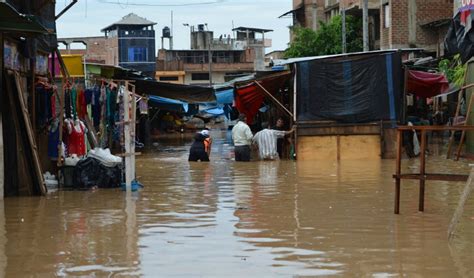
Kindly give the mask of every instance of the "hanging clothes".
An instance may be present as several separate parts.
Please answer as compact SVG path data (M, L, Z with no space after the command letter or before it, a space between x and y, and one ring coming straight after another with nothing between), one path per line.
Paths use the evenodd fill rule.
M41 84L36 87L36 97L37 123L39 126L43 126L47 124L48 122L52 117L51 102L51 98L52 90L47 88L42 84Z
M71 108L71 89L69 88L65 88L64 91L65 102L64 106L65 112L65 118L70 118L72 117Z
M80 90L82 91L79 91L77 99L77 109L78 115L80 119L84 119L87 113L87 106L85 94L84 90Z
M59 120L55 119L53 122L50 126L49 130L48 139L48 157L55 160L58 159L58 155L59 137L60 128L59 127Z
M139 106L140 114L143 115L148 115L148 100L142 98L139 102Z
M100 100L100 90L98 86L96 86L93 91L93 96L91 100L92 108L92 112L94 124L95 127L98 128L100 124L101 111Z
M69 124L68 130L69 132L67 150L68 148L68 154L70 155L75 154L79 156L83 156L86 154L85 137L85 131L86 129L84 123L78 120L77 120L73 122L72 121L68 121L68 126Z
M71 90L71 102L72 112L72 116L75 120L77 117L77 105L76 107L77 101L77 90L76 85L74 85Z

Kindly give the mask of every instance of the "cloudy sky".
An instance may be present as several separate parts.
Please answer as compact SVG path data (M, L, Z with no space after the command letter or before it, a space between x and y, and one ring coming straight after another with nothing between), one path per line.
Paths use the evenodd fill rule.
M292 0L80 0L70 10L57 21L58 37L71 37L98 36L102 35L101 29L119 20L124 16L132 12L157 23L155 27L157 40L157 47L161 47L161 29L165 26L171 26L171 12L173 12L174 32L174 49L189 49L190 45L189 38L189 27L183 26L184 22L193 25L208 23L209 30L214 31L214 36L218 38L220 34L231 34L232 24L236 27L243 26L275 30L265 36L273 39L273 46L266 51L284 50L289 40L288 26L292 23L290 18L279 19L278 16L290 10L292 5ZM72 0L56 0L57 14Z

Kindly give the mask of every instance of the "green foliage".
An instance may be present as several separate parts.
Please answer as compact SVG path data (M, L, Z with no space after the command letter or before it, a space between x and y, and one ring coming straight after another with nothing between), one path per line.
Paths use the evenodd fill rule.
M284 56L288 58L337 54L342 53L342 16L334 16L329 23L320 22L320 27L316 32L308 28L297 27L293 29L294 35L294 40L286 51ZM362 24L361 20L352 16L346 16L346 32L347 52L355 52L362 51L363 46L362 39Z
M467 69L467 66L462 64L461 59L460 61L460 56L459 54L450 59L444 59L439 62L438 67L439 71L445 74L449 82L454 84L460 87L463 86L465 73Z

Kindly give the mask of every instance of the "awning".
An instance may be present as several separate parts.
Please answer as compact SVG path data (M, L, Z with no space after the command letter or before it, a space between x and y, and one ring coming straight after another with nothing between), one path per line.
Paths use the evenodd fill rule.
M292 15L303 8L303 4L298 5L295 9L294 9L287 12L278 17L279 18L283 18L289 16L290 14Z
M212 87L205 87L189 85L174 84L154 81L142 80L136 80L136 92L146 95L158 96L167 98L172 99L184 101L190 103L194 103L215 102L216 98Z
M33 33L34 34L48 34L48 30L44 27L36 20L34 16L30 15L25 15L20 13L13 7L7 3L0 3L0 31L5 32Z
M171 99L161 97L157 96L149 96L149 98L150 104L161 109L172 111L183 112L188 112L189 108L189 107L188 103Z
M443 93L447 92L449 89L449 83L446 77L442 74L429 73L427 72L408 70L407 92L420 97L430 98Z
M246 114L248 123L252 123L253 119L257 113L262 104L264 100L266 95L262 88L254 83L257 82L268 91L271 95L276 95L280 89L284 86L285 82L291 77L290 73L285 74L279 74L274 76L270 76L256 81L244 86L238 87L235 91L235 100L236 106L239 112Z

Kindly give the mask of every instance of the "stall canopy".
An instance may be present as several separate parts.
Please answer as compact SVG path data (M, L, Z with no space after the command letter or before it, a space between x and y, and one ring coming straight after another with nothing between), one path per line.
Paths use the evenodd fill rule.
M421 97L430 98L446 92L449 90L449 83L447 79L443 74L439 74L417 71L409 70L408 73L407 88L407 92L415 95Z
M158 96L149 96L149 98L150 104L160 109L171 111L184 112L188 113L189 107L188 103L172 99L160 97Z
M297 121L310 121L327 120L346 123L360 123L384 120L398 121L401 114L400 111L402 107L402 80L401 52L396 51L367 53L362 55L343 55L336 57L308 60L296 63L297 79L296 83L297 97Z
M462 62L465 63L474 55L474 30L473 26L474 14L474 4L464 3L470 1L463 1L463 6L460 9L454 18L453 18L445 40L445 47L447 54L460 54Z
M188 85L174 84L154 81L144 80L136 80L136 91L141 94L153 96L157 96L172 99L179 100L190 103L216 102L216 99L213 87L207 87Z
M269 76L262 79L257 80L249 84L242 86L236 88L235 93L235 103L237 108L240 113L246 114L248 123L252 122L259 109L262 105L266 94L262 88L262 87L266 89L271 95L276 95L278 92L291 77L290 73L286 73L284 74L277 74L273 76ZM260 85L260 86L256 84L257 81Z

